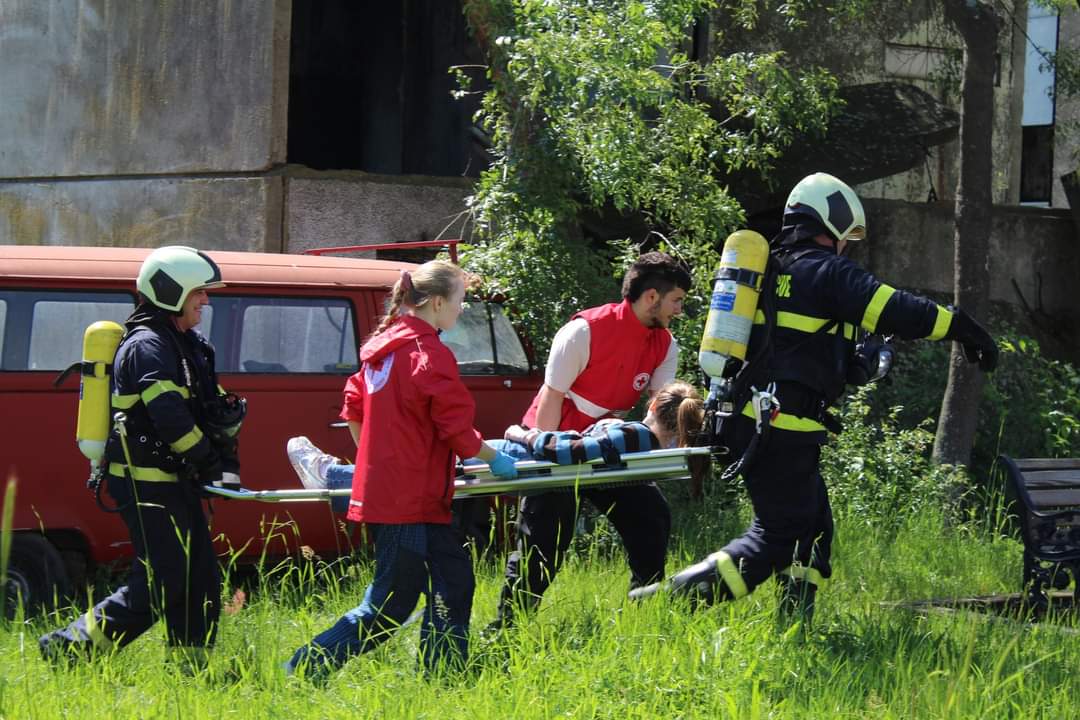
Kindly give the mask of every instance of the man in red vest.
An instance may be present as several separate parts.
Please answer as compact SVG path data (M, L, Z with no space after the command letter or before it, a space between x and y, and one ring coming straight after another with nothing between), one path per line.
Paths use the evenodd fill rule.
M682 310L683 299L692 284L687 268L663 252L643 254L625 276L622 288L623 301L581 311L558 331L553 341L545 373L545 382L522 420L525 426L544 430L583 431L598 420L630 411L646 391L650 395L675 378L679 349L667 326ZM559 569L574 532L580 495L587 499L612 522L626 547L633 589L664 578L664 565L671 524L670 509L661 491L653 483L612 489L552 492L522 498L518 516L518 548L508 559L495 628L511 624L514 609L533 609Z

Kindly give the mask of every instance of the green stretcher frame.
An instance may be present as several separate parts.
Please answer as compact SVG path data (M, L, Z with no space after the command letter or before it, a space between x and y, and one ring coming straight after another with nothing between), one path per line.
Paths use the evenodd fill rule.
M691 447L622 454L619 466L608 466L598 459L588 463L564 465L549 462L517 461L518 477L513 480L506 480L494 477L486 464L465 466L455 481L455 497L477 497L495 495L533 493L562 489L572 489L658 481L688 479L690 475L690 457L706 456L711 453L711 447ZM333 498L351 496L351 489L321 489L237 490L206 486L204 490L215 495L231 499L270 502L328 501Z

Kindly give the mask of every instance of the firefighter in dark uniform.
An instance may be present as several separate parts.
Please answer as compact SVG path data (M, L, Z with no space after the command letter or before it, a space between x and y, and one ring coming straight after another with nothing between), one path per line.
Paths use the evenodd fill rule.
M681 571L667 582L631 592L632 597L645 597L662 588L709 602L744 597L775 573L782 585L781 609L789 615L811 616L817 586L831 575L830 557L833 523L826 487L819 470L820 448L827 440L827 428L838 430L826 409L841 397L846 384L863 384L875 371L878 347L871 336L856 348L861 332L912 339L953 340L962 344L967 358L989 373L997 362L997 349L993 338L963 310L942 307L927 299L890 287L843 255L849 243L866 238L865 212L853 189L829 174L817 173L800 180L787 199L782 230L770 245L779 266L774 297L775 311L770 343L766 336L765 313L759 308L751 336L749 355L758 365L751 370L755 388L774 387L780 410L760 435L750 402L725 430L726 442L738 458L753 444L741 468L755 516L744 534L704 560ZM770 350L758 354L764 342Z
M142 265L136 282L141 301L125 323L126 331L113 360L111 406L116 420L105 449L106 487L127 527L135 553L125 585L66 627L42 636L38 643L45 658L52 660L86 657L128 645L160 619L165 621L168 645L185 668L203 665L206 651L214 642L221 601L221 579L199 487L206 484L239 487L236 437L246 404L217 385L213 347L194 329L208 300L207 289L223 287L219 268L207 254L189 247L172 246L153 250Z

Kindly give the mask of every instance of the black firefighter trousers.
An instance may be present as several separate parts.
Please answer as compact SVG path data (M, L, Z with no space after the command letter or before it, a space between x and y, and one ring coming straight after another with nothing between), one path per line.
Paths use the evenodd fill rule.
M128 529L135 552L125 584L65 628L44 635L38 642L45 657L54 657L68 650L87 655L124 647L147 630L160 618L165 621L168 645L178 648L205 648L213 645L221 606L221 578L209 528L200 499L194 488L180 483L136 481L137 503L127 480L109 477L109 493L123 509L120 514Z
M517 548L508 559L498 611L498 622L505 625L512 621L514 609L528 610L536 606L561 566L573 536L580 502L584 498L609 519L621 538L625 548L631 573L631 589L655 582L664 577L665 560L671 528L671 512L665 497L655 483L607 489L584 489L580 491L551 492L525 497L520 501L517 527L518 541Z
M717 599L737 598L749 593L775 573L810 582L813 586L831 576L830 554L833 535L833 520L826 486L819 470L821 445L806 438L804 433L772 428L757 451L752 463L743 475L754 512L753 520L742 536L728 543L721 551L724 556L719 562L736 571L729 582L720 566L722 579ZM744 448L754 431L752 419L740 418L733 447Z

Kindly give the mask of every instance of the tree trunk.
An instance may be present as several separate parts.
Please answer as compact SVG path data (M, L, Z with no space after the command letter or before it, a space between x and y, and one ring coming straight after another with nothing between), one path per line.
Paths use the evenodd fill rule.
M995 59L1000 22L992 7L979 1L963 0L945 0L945 15L964 39L962 99L960 138L960 180L956 194L954 248L954 303L983 322L989 308L989 241L992 207L992 137L994 110L994 85ZM978 417L978 405L984 378L977 366L967 362L959 346L954 344L950 359L949 375L938 424L933 453L934 462L969 465Z

